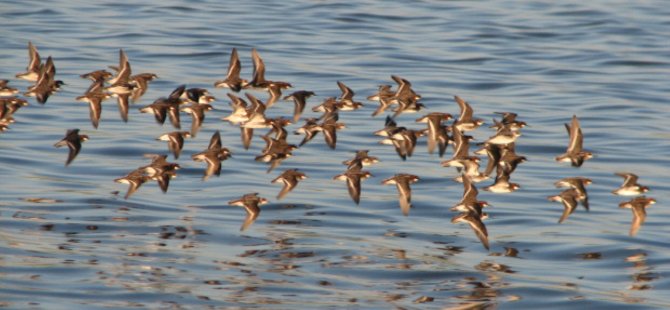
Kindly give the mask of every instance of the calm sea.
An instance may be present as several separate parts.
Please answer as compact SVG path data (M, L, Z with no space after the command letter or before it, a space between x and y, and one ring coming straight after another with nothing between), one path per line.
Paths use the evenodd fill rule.
M670 308L669 176L670 8L665 1L265 1L149 1L124 4L117 1L20 1L0 2L0 78L23 90L31 84L13 78L27 66L27 41L34 42L43 58L53 55L58 78L67 83L42 106L31 97L29 106L18 111L8 131L0 135L0 306L8 308L76 309L143 308L434 308ZM492 251L485 251L467 224L452 225L449 207L459 200L463 186L451 180L457 171L440 166L441 157L427 154L425 140L421 140L413 156L403 163L391 146L381 145L372 132L384 126L384 116L370 117L377 104L364 100L382 84L391 84L392 73L410 80L430 112L459 113L453 95L464 97L488 124L471 133L479 143L494 133L488 127L495 112L512 111L529 124L517 142L517 152L529 158L511 177L523 188L507 195L481 191L480 198L490 203L488 226ZM265 145L257 135L249 151L242 148L238 129L219 119L230 112L225 89L213 89L213 82L224 77L232 47L240 52L243 78L251 76L250 50L257 48L267 67L266 78L291 82L295 88L314 91L304 117L317 116L310 108L339 93L336 81L347 83L366 106L357 111L340 113L348 128L339 131L337 149L330 150L319 135L268 175L266 165L253 161ZM146 184L128 200L122 199L127 187L112 181L147 162L143 153L167 153L166 143L155 138L174 129L137 110L181 85L208 88L217 99L198 136L187 140L178 162L182 167L164 195L154 182ZM142 99L131 108L129 123L121 122L114 100L105 101L99 129L91 127L87 103L74 101L89 85L78 75L117 64L119 48L126 50L134 73L153 72L159 76ZM634 171L658 203L647 210L649 216L636 237L628 236L632 213L617 206L627 198L610 194L622 181L614 172ZM545 198L560 192L552 183L567 176L589 177L590 212L578 208L564 224L556 224L564 207ZM382 162L367 169L375 176L363 182L361 205L354 205L343 182L332 180L357 149L367 149ZM564 126L575 113L580 119L587 148L596 154L579 169L553 161L566 147L568 138ZM217 129L234 157L224 162L221 176L202 181L204 164L191 161L189 156L204 149ZM396 188L379 184L385 178L401 172L418 174L422 180L413 185L413 208L407 218L399 211ZM238 231L246 212L226 203L252 191L271 200L248 231ZM91 137L70 167L64 167L68 150L52 146L72 127ZM286 168L300 168L310 177L280 202L274 198L282 186L269 182ZM294 104L281 101L267 111L269 116L291 116ZM416 130L426 126L414 122L420 113L398 116L397 123ZM298 144L303 137L289 135L289 142ZM190 128L190 117L183 114L184 129Z

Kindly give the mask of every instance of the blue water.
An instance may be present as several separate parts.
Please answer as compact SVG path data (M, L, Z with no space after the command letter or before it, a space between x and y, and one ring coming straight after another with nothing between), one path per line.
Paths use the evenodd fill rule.
M669 308L670 258L668 192L670 40L670 7L663 1L495 1L459 2L425 1L302 1L256 3L207 1L144 1L134 4L111 1L21 1L0 3L0 77L24 91L31 83L13 78L27 66L27 43L33 41L43 58L53 56L59 78L67 84L43 106L29 98L30 105L18 111L8 131L0 134L0 306L11 308L85 309L135 307L157 308L250 307L284 309L325 307L386 308L500 307L505 308ZM421 140L413 157L404 162L372 132L383 127L385 117L370 118L377 104L364 100L383 83L391 84L392 73L410 80L430 112L459 113L452 96L458 95L471 102L476 115L490 123L495 111L512 111L529 124L517 142L517 152L529 158L512 176L523 188L507 195L481 191L480 198L491 203L487 224L492 251L486 252L467 225L451 225L449 207L459 200L463 187L452 180L457 171L439 166L442 158L426 153L425 140ZM303 117L318 116L310 110L326 98L339 95L338 80L348 84L365 107L339 115L348 127L338 132L337 150L329 150L320 135L267 175L266 165L253 161L265 145L256 136L249 151L242 148L238 129L219 119L230 112L225 89L213 89L213 82L224 77L231 48L239 49L243 78L251 77L250 49L257 48L267 67L267 79L289 81L297 89L315 91ZM147 162L143 153L167 153L165 142L154 140L173 127L157 125L152 116L137 111L180 85L208 88L217 98L197 138L188 139L178 163L183 167L165 195L154 182L146 184L128 200L122 199L127 187L112 181ZM91 127L87 104L75 101L90 85L78 75L118 63L118 49L126 50L134 73L153 72L159 76L141 100L131 108L129 123L122 123L113 100L105 101L99 129ZM634 171L658 203L647 210L649 216L636 237L627 236L632 212L617 207L625 198L609 193L621 184L617 171ZM589 176L590 213L579 208L564 224L557 224L563 206L545 199L561 191L552 182L567 176ZM375 176L363 182L361 205L353 204L343 182L332 180L357 149L367 149L382 162L367 169ZM575 113L580 119L587 148L596 156L577 169L553 160L568 145L564 126ZM204 164L191 161L189 156L204 149L217 129L234 157L224 162L221 175L202 182ZM400 172L416 173L422 180L413 185L413 208L408 218L400 213L395 187L380 185L381 180ZM239 232L245 211L226 202L252 191L271 200L249 230ZM52 147L70 127L90 136L76 160L66 169L67 150ZM301 168L309 177L282 201L274 199L281 186L269 182L287 168ZM268 116L292 115L293 104L281 101L267 111ZM400 125L420 130L424 125L413 121L422 114L403 114L396 119ZM471 133L480 142L494 133L484 126ZM183 114L183 128L189 129L191 119ZM298 144L303 137L289 135L289 142ZM418 304L420 297L433 297L432 302ZM265 92L251 92L264 99Z

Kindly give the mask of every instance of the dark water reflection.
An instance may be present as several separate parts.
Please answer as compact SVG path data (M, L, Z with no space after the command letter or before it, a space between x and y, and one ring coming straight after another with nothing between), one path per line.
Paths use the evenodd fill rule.
M13 78L27 63L26 44L30 39L44 56L53 55L59 78L68 83L43 106L30 99L30 105L15 114L16 121L0 139L0 306L10 308L88 309L132 307L163 308L418 308L487 309L496 308L666 308L670 263L668 217L668 120L670 7L662 1L529 2L402 2L327 2L298 0L272 3L221 3L214 1L148 1L136 3L69 1L20 1L0 4L0 78L23 90L30 84ZM361 101L394 73L409 79L430 111L458 112L452 95L464 96L474 107L476 115L489 121L496 111L516 111L528 124L517 144L517 151L529 158L513 176L523 189L505 196L482 192L480 197L490 203L488 226L492 250L486 253L468 226L451 225L448 208L459 200L463 187L451 180L457 173L439 166L440 158L427 154L425 142L420 142L413 157L405 162L370 133L383 127L383 117L370 118L374 104L340 115L348 127L338 133L338 149L330 151L320 138L302 147L276 171L266 174L267 167L253 160L262 148L257 137L248 152L242 147L238 129L218 120L229 113L225 90L212 88L212 83L224 75L231 47L239 49L245 78L251 74L250 48L255 47L264 56L268 78L285 80L316 93L307 110L329 96L339 96L336 80L346 82ZM218 98L197 138L189 139L178 162L182 167L166 195L153 183L147 183L128 200L122 199L127 187L112 181L148 161L141 155L166 151L164 143L154 139L169 129L136 109L170 93L178 84L208 88ZM113 101L105 102L99 130L91 128L86 104L74 101L89 85L78 75L116 63L120 47L128 53L134 72L154 72L159 75L140 102L131 107L129 123L121 123ZM632 213L617 207L621 200L609 192L621 183L615 171L637 172L659 203L648 209L648 219L635 238L627 236ZM545 200L556 192L552 182L567 176L584 176L595 180L588 188L592 211L577 210L563 225L556 224L563 207ZM369 169L375 177L364 182L360 207L352 203L343 184L332 180L356 149L368 149L382 161ZM580 117L587 147L597 155L578 170L555 162L553 158L564 151L567 139L563 125L574 113ZM188 157L207 147L209 138L217 129L235 157L223 163L221 176L202 181L203 166ZM416 173L422 180L413 186L413 208L408 218L399 211L395 188L380 185L381 180L399 172ZM245 210L226 204L246 192L257 192L271 200L249 231L238 232ZM51 147L67 129L77 127L91 137L73 164L65 169L66 150ZM269 181L287 168L299 168L310 177L282 201L273 200L280 188ZM267 112L272 116L291 115L293 105L280 102ZM396 121L415 130L417 115L400 115ZM472 133L477 141L484 141L491 133L484 127Z

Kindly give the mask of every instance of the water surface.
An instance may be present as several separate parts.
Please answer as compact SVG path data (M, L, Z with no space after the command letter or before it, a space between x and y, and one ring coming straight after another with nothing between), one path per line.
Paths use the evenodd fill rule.
M27 65L26 43L33 41L43 57L53 55L58 78L68 83L43 106L33 101L15 115L16 121L0 138L0 305L10 308L86 309L132 307L368 308L480 307L523 308L565 307L622 309L670 307L667 297L670 273L668 187L670 56L668 40L670 8L662 1L542 1L529 3L514 1L445 2L365 1L348 2L299 0L262 3L203 1L149 1L120 5L118 1L21 1L0 3L0 78L11 79L10 85L25 89L30 83L12 78ZM268 79L284 80L319 95L309 100L308 109L328 97L340 95L335 81L347 83L362 101L395 73L410 80L430 111L459 113L452 96L459 95L473 104L475 115L490 121L496 111L513 111L530 124L517 143L517 152L529 158L512 176L523 188L512 194L479 194L492 205L487 223L492 249L487 253L467 225L451 225L449 207L460 199L463 186L451 180L457 172L440 166L441 157L427 154L424 140L410 159L403 163L391 147L379 144L372 132L383 127L383 117L370 118L376 104L366 101L364 109L340 114L347 128L339 132L337 150L328 149L320 136L300 149L276 171L266 174L267 166L253 161L263 146L258 136L249 150L242 149L238 129L219 120L230 112L225 89L214 89L211 84L224 76L231 48L238 48L245 78L251 75L250 48L257 48L266 63ZM127 186L112 181L147 162L142 153L167 153L167 146L154 138L174 129L137 110L182 84L208 88L218 99L197 138L187 140L179 163L182 167L166 195L154 183L145 185L127 201L122 198ZM100 128L91 128L86 104L73 100L89 87L78 75L117 63L119 47L127 52L134 72L154 72L160 77L131 111L128 124L121 122L113 100L105 102ZM617 207L625 199L609 193L622 183L616 171L634 171L659 202L648 210L648 219L636 237L627 236L632 212ZM563 225L556 224L563 207L545 199L559 192L552 183L568 175L593 178L589 191L592 211L577 210ZM368 149L382 161L369 169L376 176L364 182L361 205L353 204L343 183L331 180L357 149ZM578 169L553 161L568 145L564 124L578 114L585 134L585 146L597 155ZM190 155L203 150L216 129L235 156L224 163L221 176L202 182L203 164L190 161ZM399 172L417 173L422 180L414 186L414 206L409 217L401 215L394 186L381 186L380 181ZM226 203L250 191L270 199L257 222L246 232L238 232L245 212ZM66 150L52 147L69 128L78 128L91 137L73 164L65 169ZM269 182L286 168L300 168L310 176L282 201L274 199L281 186ZM291 115L293 104L280 102L267 111L270 116ZM397 118L402 126L421 128L411 113ZM494 133L485 126L472 133L479 142ZM301 136L289 136L291 143L299 143ZM184 129L191 125L183 114Z

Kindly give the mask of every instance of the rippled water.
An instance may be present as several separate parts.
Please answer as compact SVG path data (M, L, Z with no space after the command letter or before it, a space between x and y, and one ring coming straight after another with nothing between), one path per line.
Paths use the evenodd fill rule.
M146 1L122 4L117 1L24 1L0 4L0 78L11 79L10 85L25 89L30 83L12 78L26 66L28 39L37 46L43 58L53 55L58 78L68 83L43 106L35 102L15 114L16 122L0 138L0 306L12 308L211 307L299 308L478 307L532 308L548 307L667 308L670 270L668 188L670 61L670 7L663 1L560 1L397 2L304 0L263 3L203 1ZM212 82L223 77L232 47L239 48L245 78L251 75L250 49L257 47L267 66L267 78L292 82L296 88L316 91L307 108L339 93L336 81L346 82L362 101L393 73L410 79L430 111L459 112L452 95L459 95L471 102L478 117L490 120L496 111L513 111L530 124L517 143L517 151L529 159L512 176L523 188L512 194L479 194L490 203L488 226L492 249L486 253L468 226L451 224L448 208L459 200L463 186L450 180L457 172L440 166L441 157L427 154L423 140L410 160L402 162L390 146L380 145L371 132L383 127L383 117L370 118L376 104L367 102L362 110L340 114L348 128L339 132L337 150L328 150L320 136L297 151L272 174L253 159L263 147L257 137L249 150L242 149L238 129L219 120L229 112L225 89L213 89ZM141 154L167 152L166 144L154 139L172 127L156 125L153 117L136 110L180 85L209 88L218 98L198 137L187 140L179 163L182 167L166 195L153 183L145 185L127 201L121 198L127 187L112 181L148 161ZM106 101L99 130L91 128L87 105L73 100L89 87L78 75L117 63L119 47L128 53L134 72L155 72L160 77L131 111L129 123L121 122L113 100ZM627 236L632 212L617 207L624 198L610 194L621 182L615 171L635 171L659 203L647 210L649 217L636 237ZM595 180L589 188L591 213L578 209L563 225L556 224L563 207L545 198L559 192L551 183L566 176L585 176ZM368 169L376 176L364 182L361 205L353 205L344 184L330 179L346 168L340 164L358 149L368 149L383 162ZM579 115L585 136L585 147L597 154L579 170L553 161L568 144L564 124L575 114ZM216 129L235 156L224 163L221 177L201 181L204 165L190 161L190 155L204 149ZM381 180L399 172L414 172L423 179L413 186L415 207L407 218L399 211L395 187L380 185ZM245 211L226 203L250 191L271 199L249 231L238 232ZM66 150L52 147L68 129L77 127L91 137L73 164L65 169ZM281 187L269 182L285 168L301 168L310 176L282 201L273 200ZM279 103L267 111L272 116L292 114L292 103ZM412 114L398 117L399 124L420 129ZM493 132L485 126L472 133L480 142Z

